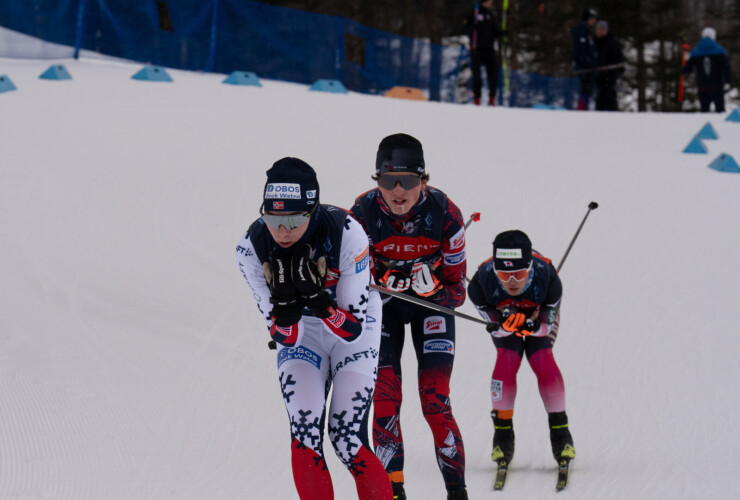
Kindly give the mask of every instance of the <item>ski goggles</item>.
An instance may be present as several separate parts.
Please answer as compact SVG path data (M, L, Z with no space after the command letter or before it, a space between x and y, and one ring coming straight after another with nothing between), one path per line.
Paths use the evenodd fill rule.
M527 279L532 268L531 263L527 268L518 270L510 271L503 271L495 270L497 278L504 283L509 282L512 278L516 281L523 281Z
M276 230L283 225L286 229L291 230L302 226L308 222L312 212L304 212L292 214L278 215L264 213L263 207L261 207L260 212L261 218L267 225Z
M405 174L403 175L381 175L377 181L379 186L387 190L391 190L395 189L396 185L400 183L401 187L405 190L409 190L418 186L421 182L421 178L419 175L411 174Z

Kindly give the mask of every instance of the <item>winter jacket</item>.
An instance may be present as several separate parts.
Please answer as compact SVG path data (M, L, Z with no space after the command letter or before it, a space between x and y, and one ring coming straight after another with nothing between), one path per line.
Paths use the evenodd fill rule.
M722 90L725 83L729 83L731 79L729 61L725 49L715 41L710 38L703 38L692 51L689 59L682 70L682 74L687 74L696 69L697 85L699 91L715 91Z

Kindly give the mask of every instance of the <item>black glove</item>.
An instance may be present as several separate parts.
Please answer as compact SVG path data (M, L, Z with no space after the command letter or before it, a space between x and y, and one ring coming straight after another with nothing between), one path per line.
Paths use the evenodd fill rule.
M539 330L541 324L539 318L533 319L526 319L523 326L516 332L515 331L516 335L522 337L531 335L535 333Z
M271 295L270 302L274 305L271 314L277 326L284 327L289 327L300 320L303 303L296 286L291 278L290 267L291 262L290 256L280 252L273 252L269 262L263 263L263 270Z
M321 257L315 262L310 258L311 246L307 244L297 250L292 259L292 279L297 289L298 294L305 300L305 304L315 316L321 319L329 318L333 315L337 305L324 287L326 275L326 263L325 258Z

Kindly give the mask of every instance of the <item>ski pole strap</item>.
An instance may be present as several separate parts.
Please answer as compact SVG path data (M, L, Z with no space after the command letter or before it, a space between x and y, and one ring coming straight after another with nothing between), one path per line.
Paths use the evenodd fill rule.
M369 286L383 294L403 300L437 311L481 324L486 325L487 330L492 331L498 330L499 324L491 322L462 313L456 311L450 308L444 307L416 297L402 293L396 292L375 284L370 284Z

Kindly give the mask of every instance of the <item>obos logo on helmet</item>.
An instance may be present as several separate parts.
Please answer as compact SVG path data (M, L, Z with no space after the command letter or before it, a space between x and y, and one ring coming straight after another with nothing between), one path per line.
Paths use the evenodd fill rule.
M267 199L301 199L301 189L300 184L294 183L269 183L266 188L264 198Z

